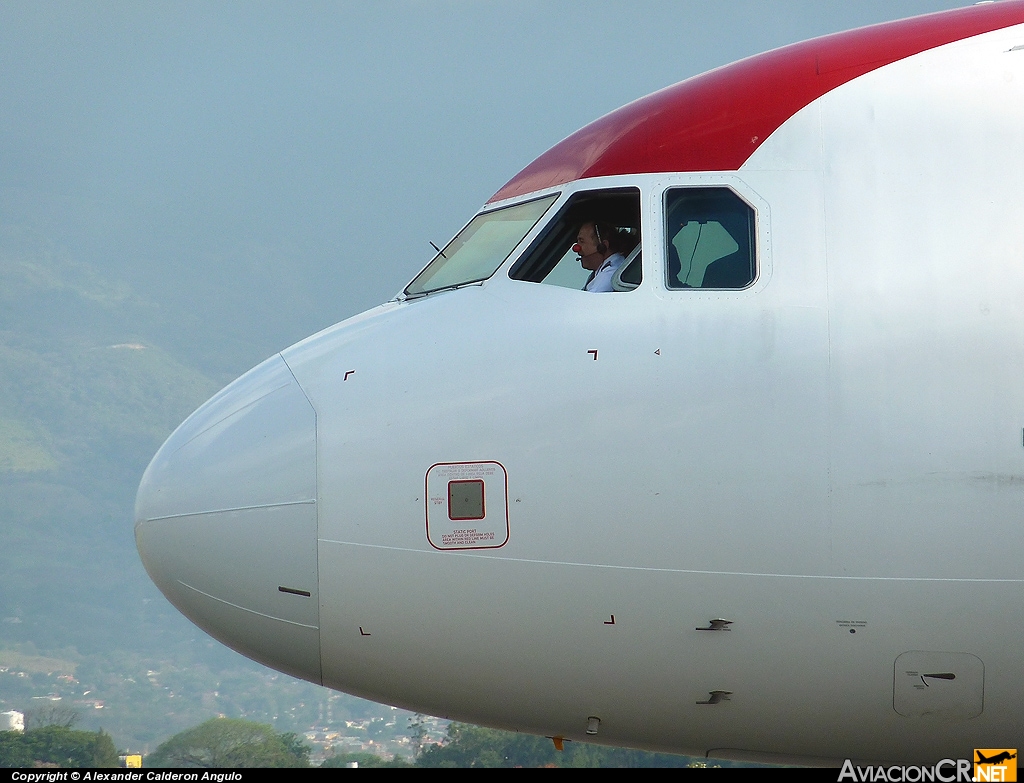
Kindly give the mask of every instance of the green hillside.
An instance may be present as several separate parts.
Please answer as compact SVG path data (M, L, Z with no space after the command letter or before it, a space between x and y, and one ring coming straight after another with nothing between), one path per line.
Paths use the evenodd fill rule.
M161 443L188 414L244 369L316 327L301 323L280 327L296 310L302 287L287 294L293 301L274 315L280 328L255 329L253 325L281 292L268 286L252 294L257 300L249 304L240 291L231 292L234 301L217 304L219 286L203 287L201 296L157 296L161 280L175 270L137 270L134 285L117 275L115 263L104 268L79 261L40 231L0 222L0 710L32 710L47 704L63 705L79 714L82 728L109 731L119 747L151 748L171 735L219 714L263 720L290 732L357 717L383 721L390 709L332 692L277 673L246 660L210 639L171 607L146 576L134 544L133 501L143 470ZM137 291L139 281L148 286L149 297Z
M125 282L106 278L99 270L68 258L42 238L7 226L0 236L0 446L0 642L31 642L42 648L76 647L85 652L119 644L156 645L161 622L177 624L170 609L157 601L138 560L132 533L132 510L137 482L153 453L174 427L223 384L183 362L158 340L165 324L174 317L134 294ZM162 607L154 618L150 605Z

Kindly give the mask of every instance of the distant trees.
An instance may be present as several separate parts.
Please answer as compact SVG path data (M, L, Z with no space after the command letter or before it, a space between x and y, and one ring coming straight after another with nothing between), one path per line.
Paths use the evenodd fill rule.
M551 739L531 735L485 728L452 722L448 730L447 744L427 746L417 755L415 767L478 768L511 767L612 767L622 768L695 766L694 759L684 756L654 753L622 748L612 748L585 743L565 742L563 751L557 751Z
M325 760L321 766L325 768L336 768L345 767L354 762L361 768L410 768L414 765L398 755L389 761L375 754L367 752L353 752L351 753L337 753Z
M337 753L326 760L322 767L343 767L355 761L359 767L496 768L502 767L623 768L705 766L704 760L683 756L565 741L563 751L556 750L553 742L548 738L451 722L444 745L424 745L411 763L402 757L386 760L372 753ZM216 718L171 737L144 760L147 767L308 767L311 748L295 733L279 734L271 726L240 719ZM410 720L412 731L425 737L423 716L418 715ZM0 753L4 746L0 734Z
M25 732L0 732L0 767L22 767L46 764L62 767L119 767L118 753L110 736L101 730L97 732L79 731L71 729L79 719L79 714L71 708L56 706L47 706L25 711Z
M449 725L447 741L444 745L428 745L417 755L416 766L425 767L465 768L474 767L492 768L501 767L534 767L559 766L552 740L532 735L495 730L459 723L453 723Z
M294 733L277 733L271 726L241 719L215 718L171 737L145 758L146 766L218 768L287 767L309 767L310 748Z
M21 732L11 731L2 731L0 735L0 767L25 767L32 766L33 760L28 746L24 740L24 736Z
M57 726L70 729L80 720L80 714L72 708L63 706L49 705L25 710L24 711L24 729L29 730L49 726Z
M49 725L20 732L0 732L0 767L28 767L40 764L56 765L60 767L119 767L118 753L109 735L102 731L95 732L79 731L57 725Z
M416 757L420 756L425 744L427 733L426 734L425 717L422 713L416 713L409 719L410 741L414 756Z

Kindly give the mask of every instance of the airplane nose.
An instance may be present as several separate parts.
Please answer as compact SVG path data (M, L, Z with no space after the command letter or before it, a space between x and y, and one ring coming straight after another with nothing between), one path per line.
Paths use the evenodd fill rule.
M263 363L225 388L191 415L161 447L144 473L136 498L136 543L147 572L166 597L186 616L217 639L249 657L293 675L316 682L321 681L317 571L316 419L314 410L280 354Z

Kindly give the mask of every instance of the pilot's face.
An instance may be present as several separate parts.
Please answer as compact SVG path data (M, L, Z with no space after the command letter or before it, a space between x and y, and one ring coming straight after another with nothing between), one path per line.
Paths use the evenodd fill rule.
M598 250L598 242L593 223L584 223L580 228L576 240L576 244L573 249L578 253L581 266L585 269L593 271L598 269L605 258Z

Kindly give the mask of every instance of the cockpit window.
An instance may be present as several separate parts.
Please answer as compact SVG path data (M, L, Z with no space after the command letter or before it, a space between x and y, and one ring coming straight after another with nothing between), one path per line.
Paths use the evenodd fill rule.
M448 243L405 289L406 296L414 296L484 280L491 276L525 237L557 198L557 194L479 214Z
M665 208L666 230L667 287L671 289L697 288L706 289L741 289L751 285L756 275L754 231L755 221L754 210L728 188L675 188L666 191Z
M638 286L642 276L640 256L641 229L640 214L640 191L634 187L576 193L562 208L509 273L513 279L585 290L616 291L628 291ZM596 223L597 232L591 236L599 241L602 251L601 263L594 257L580 261L588 247L582 248L578 243L581 231L588 233ZM611 268L601 268L606 260ZM583 264L598 268L585 268ZM602 276L594 283L594 277Z

